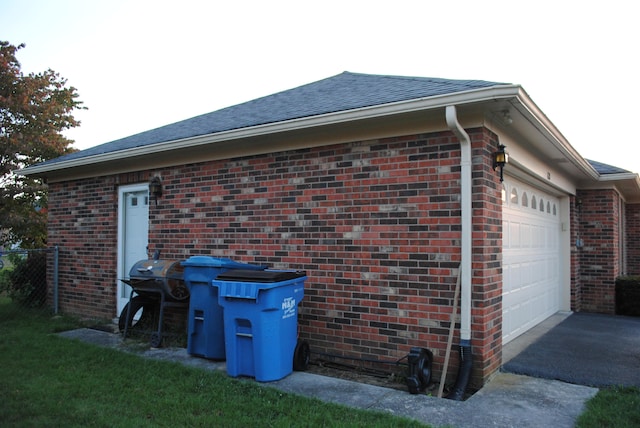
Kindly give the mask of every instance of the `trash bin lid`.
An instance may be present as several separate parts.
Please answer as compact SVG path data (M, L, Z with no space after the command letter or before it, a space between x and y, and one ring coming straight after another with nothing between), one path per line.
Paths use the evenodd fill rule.
M255 270L263 270L267 268L267 266L254 265L237 262L227 258L218 258L207 256L193 256L182 262L182 266L191 267L215 267L232 269Z
M221 281L251 282L264 283L272 283L286 281L307 276L305 271L289 271L267 270L252 270L238 269L225 272L217 276L216 280Z

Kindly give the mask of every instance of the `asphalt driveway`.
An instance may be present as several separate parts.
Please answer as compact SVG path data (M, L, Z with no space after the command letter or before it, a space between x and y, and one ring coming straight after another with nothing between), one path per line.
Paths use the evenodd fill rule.
M557 325L503 366L503 372L525 375L539 378L557 380L569 383L594 387L619 386L640 386L640 318L586 313L574 313Z

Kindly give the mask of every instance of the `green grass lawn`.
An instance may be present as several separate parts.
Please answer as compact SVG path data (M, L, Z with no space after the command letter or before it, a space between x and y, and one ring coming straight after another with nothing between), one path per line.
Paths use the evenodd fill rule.
M417 422L382 413L359 410L284 393L252 382L229 378L225 374L186 367L177 363L144 359L138 356L62 338L52 333L76 327L73 320L34 312L16 311L3 313L4 305L0 305L0 425L7 427L25 426L140 427L227 426L232 427L266 426L280 427L307 426L346 427L415 427L426 426Z
M616 388L603 389L598 392L598 394L587 403L585 412L577 419L576 428L635 428L640 427L640 388L632 388L614 387Z
M80 427L210 426L335 427L419 427L424 425L412 420L394 417L388 414L355 409L289 394L251 382L230 378L222 373L186 367L177 363L144 359L135 355L61 338L54 333L78 327L78 323L71 318L55 317L41 312L18 310L5 299L0 300L0 425L4 427ZM580 428L603 427L640 427L640 388L613 388L600 391L587 405L576 426Z

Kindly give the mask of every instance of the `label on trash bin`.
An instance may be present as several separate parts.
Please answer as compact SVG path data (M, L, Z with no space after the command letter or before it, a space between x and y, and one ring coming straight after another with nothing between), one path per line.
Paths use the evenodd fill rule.
M284 319L295 316L296 314L296 302L295 298L291 297L286 297L288 298L283 299L282 306L283 314L282 319Z

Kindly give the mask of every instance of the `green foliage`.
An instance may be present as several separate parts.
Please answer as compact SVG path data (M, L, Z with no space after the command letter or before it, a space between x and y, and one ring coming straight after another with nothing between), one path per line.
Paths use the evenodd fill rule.
M75 110L83 108L77 98L76 88L66 86L67 81L52 70L24 75L16 58L16 54L24 45L14 46L5 41L0 41L0 217L2 221L0 228L0 244L19 243L24 248L40 248L46 245L46 226L47 188L42 179L13 174L16 170L75 151L70 146L72 142L61 134L62 131L79 125L71 113Z
M615 428L628 428L640 426L640 389L632 387L617 387L600 390L598 394L586 403L586 411L577 419L576 428L604 428L608 427Z
M36 252L28 255L16 254L10 254L9 258L14 268L0 271L0 291L4 292L15 302L24 307L42 307L46 300L46 293L47 289L46 278L46 253L42 252Z

